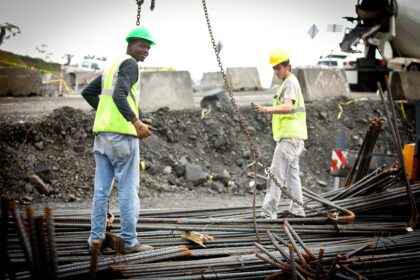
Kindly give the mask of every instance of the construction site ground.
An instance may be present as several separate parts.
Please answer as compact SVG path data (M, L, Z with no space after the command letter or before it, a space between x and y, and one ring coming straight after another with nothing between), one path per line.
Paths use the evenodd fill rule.
M195 93L195 110L172 111L162 108L154 112L143 112L143 119L158 129L153 136L141 143L141 159L143 163L140 192L142 208L152 209L163 208L217 208L252 205L252 189L249 183L254 179L246 174L254 170L246 167L255 160L249 144L241 131L237 117L230 106L203 111L199 106L202 95ZM85 208L90 206L93 190L94 162L92 150L93 139L92 128L94 113L83 99L79 97L50 97L4 98L0 99L0 175L1 193L9 195L20 204L46 203L58 208L69 206ZM369 122L374 118L386 118L382 102L372 93L354 93L349 97L339 97L306 103L309 137L305 145L307 150L301 160L301 179L304 186L319 193L333 189L334 179L329 173L337 132L341 130L347 133L346 149L357 151L362 143ZM249 102L269 104L271 99L270 92L240 92L235 95L250 132L268 166L276 143L271 138L271 117L252 112ZM398 124L403 142L412 142L414 138L414 111L410 104L404 105L404 113L396 102ZM391 155L396 153L386 119L374 152ZM264 171L258 166L257 193L257 205L261 205L265 189ZM339 103L366 96L366 101L355 101L343 107L343 112L339 120ZM117 207L117 196L115 187L111 196L112 207ZM186 169L190 168L194 174L187 175Z

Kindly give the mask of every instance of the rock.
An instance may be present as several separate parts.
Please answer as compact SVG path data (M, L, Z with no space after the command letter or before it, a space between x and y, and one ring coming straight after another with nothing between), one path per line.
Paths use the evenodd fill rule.
M146 170L150 175L155 175L157 174L159 169L158 168L155 164L149 163L151 164L147 165Z
M321 180L320 181L318 178L317 183L322 186L327 186L327 183L325 181Z
M250 135L253 136L256 134L256 129L254 127L250 126L248 126L247 129Z
M227 185L229 181L231 176L227 170L225 168L222 172L217 174L213 176L213 180L222 182L223 184Z
M354 127L352 119L348 118L350 117L345 116L343 119L343 123L347 128L351 129L355 128Z
M325 120L328 120L328 113L324 111L321 111L319 114L320 117Z
M51 182L52 177L52 173L48 163L47 161L40 161L36 163L34 167L34 173L42 178L42 180L46 181L47 182Z
M245 149L247 150L244 150L242 154L243 158L248 159L251 157L251 151L249 149Z
M74 151L80 153L84 152L85 148L85 146L83 145L74 145L73 148Z
M168 174L167 175L172 173L172 167L170 166L166 166L163 171L164 174Z
M202 171L201 167L194 164L187 163L185 167L185 176L184 174L185 179L187 182L191 182L194 186L196 186L206 181L207 178L207 174L206 173Z
M205 95L202 99L200 103L201 108L219 108L226 107L230 106L229 100L223 88L219 88L217 89L211 90L205 93Z
M175 174L179 177L183 176L185 173L185 165L182 165L178 163L176 163L174 167Z
M247 183L249 184L245 184L245 192L253 194L251 193L253 193L254 181L252 180Z
M233 181L229 181L227 185L229 187L227 187L229 192L234 193L238 193L239 191L239 186Z
M166 135L168 142L173 143L179 142L178 141L178 137L175 133L170 130L168 130Z
M188 162L189 161L185 158L187 157L180 157L182 158L174 163L176 164L173 165L175 173L179 178L185 174L185 167Z
M32 168L33 168L35 160L36 160L35 156L33 154L29 154L26 159L26 162L25 163L27 167Z
M210 189L219 193L226 193L227 191L227 190L223 184L222 183L213 181L213 182L207 184L207 187Z
M34 174L29 177L29 179L30 183L36 188L39 193L44 194L49 194L50 190L49 191L49 186L38 176L35 174Z
M41 150L45 149L44 148L44 142L42 141L38 141L40 142L37 142L33 144L36 148L36 149Z
M26 196L22 197L23 202L24 201L31 202L33 201L33 197L31 196Z
M32 193L34 188L34 186L32 185L33 184L27 183L25 185L25 192L30 193Z
M167 180L167 182L171 185L177 185L178 183L178 181L176 177L172 175L170 175Z

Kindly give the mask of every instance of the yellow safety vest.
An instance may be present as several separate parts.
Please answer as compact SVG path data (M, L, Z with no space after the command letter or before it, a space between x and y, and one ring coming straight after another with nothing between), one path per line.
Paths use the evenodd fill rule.
M291 113L273 114L272 119L272 128L273 138L276 142L286 138L303 139L307 139L306 115L304 101L301 89L298 81L294 74L290 74L282 83L279 88L276 95L273 100L273 106L278 106L284 104L284 88L287 83L292 83L293 90L296 90L296 99L292 106Z
M128 55L124 55L117 60L103 72L102 79L102 89L93 127L93 133L108 132L112 132L130 135L137 137L136 129L131 122L125 119L118 109L112 98L113 93L115 88L119 70L121 63L128 59L135 59ZM135 84L131 87L130 92L127 97L128 104L135 113L138 118L139 114L138 107L140 92L139 85L140 75L140 71L139 74L138 79Z

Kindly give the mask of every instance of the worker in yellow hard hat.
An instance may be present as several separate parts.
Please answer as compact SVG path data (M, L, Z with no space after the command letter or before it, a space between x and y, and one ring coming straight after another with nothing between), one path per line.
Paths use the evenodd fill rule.
M300 85L295 75L291 73L290 55L287 51L281 50L275 50L270 57L270 63L276 75L282 82L273 100L273 106L268 107L258 104L254 105L255 110L260 113L272 115L272 127L273 139L277 142L270 169L271 173L275 176L281 187L286 189L293 198L288 209L282 212L282 216L304 217L305 213L302 205L303 201L301 181L299 175L299 159L304 150L304 141L307 137L306 114L304 101ZM262 216L268 219L277 219L278 206L281 196L281 190L273 181L269 175L267 185L267 191L262 206Z
M139 139L144 139L150 136L149 127L139 119L140 89L139 91L140 76L138 62L143 62L149 54L150 47L155 44L148 29L144 27L136 27L126 37L127 46L126 53L117 59L82 91L82 95L91 106L96 110L96 114L93 129L95 135L94 146L94 154L96 165L91 220L91 229L88 243L91 247L93 240L104 241L109 196L115 179L118 181L118 194L120 210L121 237L124 241L124 253L130 253L154 249L148 245L138 243L136 227L139 216L140 204L138 195L139 189L139 167L140 163L139 144Z

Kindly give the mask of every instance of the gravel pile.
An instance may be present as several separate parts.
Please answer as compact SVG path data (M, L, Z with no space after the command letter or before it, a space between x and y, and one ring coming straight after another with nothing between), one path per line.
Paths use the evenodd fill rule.
M148 197L170 192L183 193L195 192L230 193L250 192L249 184L252 179L246 174L252 170L246 168L254 159L249 145L239 126L238 118L233 114L231 109L222 107L203 110L170 111L167 107L142 115L143 120L157 129L151 137L141 143L141 197ZM8 194L21 203L60 201L70 202L90 199L93 194L94 161L92 152L93 136L91 130L95 112L86 112L69 107L63 107L46 116L41 116L35 119L19 115L8 115L0 121L0 186L2 194ZM342 97L307 104L309 138L305 145L307 150L301 161L301 178L304 186L321 193L331 188L333 180L329 173L331 161L331 152L335 146L337 132L341 130L347 134L346 149L357 150L362 143L369 122L374 118L384 118L385 122L374 152L389 154L396 152L381 101L375 100L356 102L344 107L341 119L336 119L339 112L338 103L348 101ZM271 117L252 112L250 108L242 108L241 112L245 118L250 132L259 148L265 162L269 164L275 145L271 137ZM413 142L415 137L414 108L410 105L405 105L406 120L402 117L400 107L396 107L399 118L398 123L403 143ZM265 190L265 179L259 178L256 185L261 193ZM258 173L264 177L263 169L259 169Z

